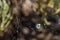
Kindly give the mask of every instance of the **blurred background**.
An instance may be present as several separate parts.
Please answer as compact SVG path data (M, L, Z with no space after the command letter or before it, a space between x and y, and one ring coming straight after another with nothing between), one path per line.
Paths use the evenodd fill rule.
M60 40L60 0L0 0L0 40Z

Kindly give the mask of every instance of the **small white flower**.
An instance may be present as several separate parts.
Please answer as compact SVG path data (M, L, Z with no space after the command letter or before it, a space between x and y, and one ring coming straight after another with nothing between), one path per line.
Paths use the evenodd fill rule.
M36 24L36 28L39 29L40 29L41 25L42 24Z

